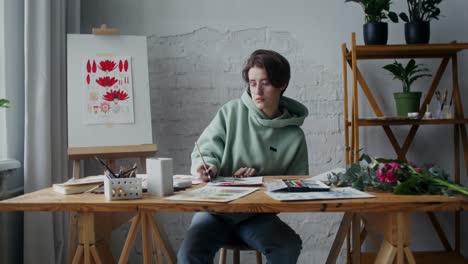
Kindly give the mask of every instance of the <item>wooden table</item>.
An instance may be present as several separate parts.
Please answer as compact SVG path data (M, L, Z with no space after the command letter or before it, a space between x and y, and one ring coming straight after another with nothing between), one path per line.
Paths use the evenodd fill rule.
M261 190L240 199L228 203L192 202L166 200L157 196L144 194L143 199L122 201L106 201L104 195L90 194L64 195L55 192L48 188L0 202L0 211L70 211L79 213L79 245L73 262L80 263L84 255L84 263L91 263L91 259L100 264L99 254L94 246L94 213L101 212L133 212L137 215L133 219L130 231L118 263L126 263L135 237L138 224L142 225L142 234L144 262L148 264L151 260L152 247L151 242L158 244L162 252L158 252L157 257L161 257L159 253L163 254L170 263L175 263L174 258L161 240L158 228L152 216L151 212L194 212L198 211L219 212L345 212L326 263L334 263L341 249L345 237L350 227L352 235L353 251L352 257L353 263L361 263L361 219L371 237L379 230L382 234L384 239L377 257L376 262L381 263L385 262L390 263L396 257L398 263L403 263L405 255L410 264L414 259L409 248L409 234L408 213L418 211L432 212L437 211L459 211L468 209L468 199L463 197L427 196L413 196L395 195L388 193L371 193L377 197L366 199L350 199L311 201L281 202L272 199ZM388 225L382 230L381 226L371 223L384 223Z

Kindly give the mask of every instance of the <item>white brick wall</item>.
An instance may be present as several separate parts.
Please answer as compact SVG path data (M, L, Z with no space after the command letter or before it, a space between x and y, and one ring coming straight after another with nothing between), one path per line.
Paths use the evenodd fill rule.
M211 120L221 105L230 100L239 97L246 87L241 78L241 71L245 60L252 51L259 48L274 49L289 59L292 69L292 79L285 95L296 99L305 104L310 110L310 116L306 120L303 128L306 135L309 151L310 170L312 175L343 164L343 139L341 122L342 118L341 77L323 66L308 60L293 36L289 33L272 31L268 28L256 28L222 33L208 28L202 28L188 34L164 37L150 36L148 40L149 68L154 140L159 149L158 156L174 157L176 174L188 174L190 166L190 154L193 148L193 143ZM281 217L300 233L304 243L300 263L321 263L325 261L340 219L340 214L325 213L317 214L281 214ZM192 214L163 213L158 215L175 251L179 247L191 218ZM241 263L254 263L254 255L243 254ZM141 250L137 250L136 260L140 258ZM323 222L336 223L324 226ZM120 234L125 235L125 228Z
M359 5L346 4L341 1L314 1L307 0L291 1L274 0L262 1L238 0L234 1L188 0L169 1L157 0L130 1L126 0L81 0L81 33L89 33L92 27L105 23L118 28L122 34L135 35L157 35L149 38L150 74L153 122L155 141L161 149L160 154L175 157L178 172L187 173L190 152L193 142L220 106L229 99L238 97L243 89L240 73L241 65L250 52L258 47L266 47L280 51L290 60L293 71L291 86L286 94L306 104L311 114L304 125L310 153L310 170L313 174L343 163L343 117L340 104L343 97L341 73L342 69L340 44L345 42L350 46L350 32L357 32L357 42L363 44L362 35L363 12ZM340 217L330 214L292 214L284 217L303 236L304 246L300 263L323 263ZM408 154L409 160L421 163L436 162L453 174L452 147L453 130L449 127L437 126L426 126L420 128ZM468 5L467 0L452 0L441 3L442 18L431 23L431 43L468 41L467 27L459 26L467 24L468 19L463 15ZM400 86L380 67L392 61L362 61L359 66L385 113L390 115L395 111L392 93L398 90ZM382 129L376 128L361 128L361 142L368 154L391 158L395 156ZM413 249L443 249L426 217L413 219L412 245ZM160 214L163 225L171 237L173 247L177 249L190 219L190 213ZM468 81L466 77L468 53L463 51L458 59L462 97L466 107ZM404 43L403 24L389 23L389 44ZM189 88L199 91L207 98L209 89L216 89L215 98L203 103L191 103ZM462 251L467 255L468 229L466 222L468 213L462 212ZM448 232L449 237L453 235L453 222L451 216L441 213L442 225ZM391 9L398 12L406 10L405 1L394 1ZM408 127L394 127L400 141L406 136ZM373 116L368 104L364 101L360 111L362 115ZM435 72L439 62L434 60L421 60ZM123 243L125 228L116 233L115 243ZM429 80L418 82L417 88L425 91ZM442 87L449 85L450 73L442 78ZM141 255L132 257L132 263L142 263ZM462 167L462 183L467 184L466 170ZM251 256L242 263L253 263ZM432 102L429 110L434 111L436 104ZM114 248L116 254L121 250L122 246ZM305 234L315 234L310 240ZM87 174L99 173L88 170Z

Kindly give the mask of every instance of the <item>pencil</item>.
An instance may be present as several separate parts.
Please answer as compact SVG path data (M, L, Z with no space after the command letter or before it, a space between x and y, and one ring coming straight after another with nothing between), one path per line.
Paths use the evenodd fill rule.
M202 154L198 145L197 141L195 141L195 144L198 152L201 158L203 165L203 166L205 170L205 175L207 175L210 182L211 182L211 177L210 172L207 168L207 166L203 158Z
M113 171L100 159L96 156L95 155L95 159L101 163L112 175L114 178L118 178L117 177Z
M105 185L104 184L103 182L102 184L100 184L84 192L84 193L88 193L92 192L97 189Z

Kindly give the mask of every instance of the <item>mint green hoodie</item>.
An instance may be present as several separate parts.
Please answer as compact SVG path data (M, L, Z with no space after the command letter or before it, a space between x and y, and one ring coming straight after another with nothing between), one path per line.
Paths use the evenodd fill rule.
M245 91L240 99L233 100L225 104L218 112L207 128L203 132L198 140L199 146L204 159L207 164L215 165L218 169L218 175L225 176L231 176L233 172L242 167L251 167L256 169L259 176L276 175L308 175L308 158L307 147L304 134L300 127L308 113L307 108L295 100L282 96L280 100L280 109L282 113L278 118L270 119L254 105L250 96ZM195 147L191 155L192 161L191 173L195 175L196 169L202 162Z

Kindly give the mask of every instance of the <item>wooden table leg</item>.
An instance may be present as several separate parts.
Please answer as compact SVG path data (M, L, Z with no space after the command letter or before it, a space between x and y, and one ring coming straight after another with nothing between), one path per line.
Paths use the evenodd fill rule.
M74 261L78 253L76 252L75 255L72 255L72 251L73 252L78 251L78 248L76 244L76 237L77 217L77 213L75 212L70 212L69 215L69 229L68 250L68 263L78 263Z
M396 243L397 249L397 264L404 264L404 247L407 247L408 243L404 243L406 242L404 239L405 235L404 232L405 232L404 228L402 228L404 224L410 224L404 222L405 220L405 215L402 213L397 213L396 218L397 216L397 245Z
M77 218L78 231L79 237L78 246L74 257L72 263L81 263L81 259L83 258L85 264L89 264L94 263L98 264L102 263L98 253L95 246L94 218L94 213L77 213L76 220Z
M156 251L161 250L163 254L166 258L166 263L171 264L176 263L170 252L166 246L161 236L160 230L156 224L154 219L150 212L141 212L136 216L134 217L126 240L119 260L119 264L127 263L138 230L138 225L141 225L142 234L142 238L143 254L144 263L152 263L153 245L154 241L154 247L157 248ZM158 257L158 264L162 261L160 257Z
M176 263L175 256L174 258L172 253L166 245L162 237L161 232L158 227L155 221L155 220L150 212L147 212L148 222L151 227L151 230L153 235L154 243L155 247L158 247L162 252L166 259L166 263L171 264Z
M79 245L76 250L75 254L72 260L72 264L79 264L81 260L81 256L82 257L84 252L83 251L83 246Z
M144 264L147 264L151 263L152 255L152 240L150 239L151 233L150 229L151 227L149 224L149 218L147 214L146 213L142 213L141 218L141 230L142 240L143 256Z
M374 263L388 264L392 264L394 259L395 259L396 253L396 247L395 247L387 241L383 240L381 244L381 246L377 254L377 256Z
M397 264L404 264L406 259L408 263L415 263L414 257L409 247L410 237L410 217L408 213L402 212L395 213L367 213L362 216L371 229L377 230L382 234L383 240L375 261L375 263L394 263L395 259Z
M328 256L326 262L326 264L332 264L336 263L337 258L341 250L343 243L344 240L347 234L353 217L353 213L344 213L343 217L337 232Z
M352 223L352 245L353 249L352 256L352 263L355 264L359 264L361 261L361 244L360 240L361 226L361 219L360 214L356 213L354 213Z
M123 248L118 263L121 264L127 263L133 245L138 229L138 225L140 224L141 218L141 214L137 214L133 219Z

